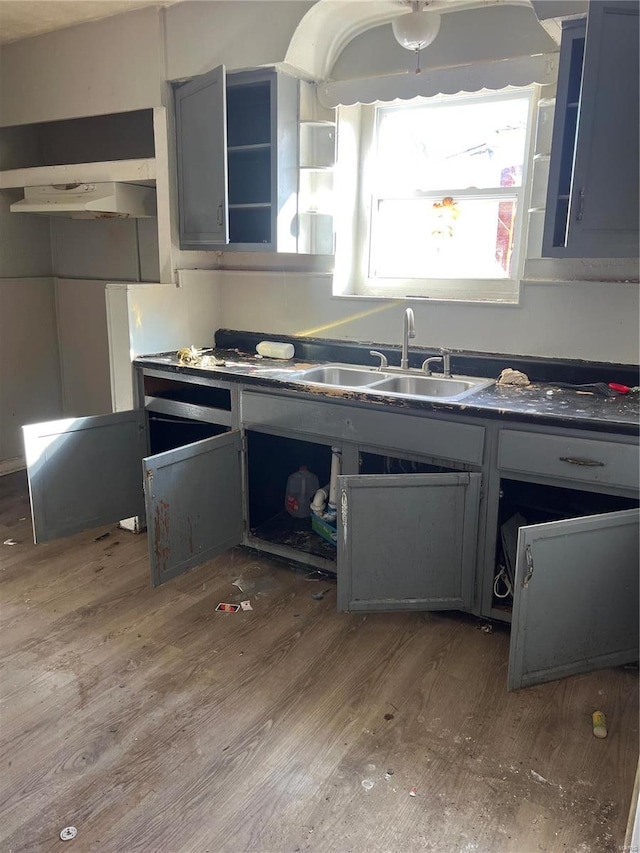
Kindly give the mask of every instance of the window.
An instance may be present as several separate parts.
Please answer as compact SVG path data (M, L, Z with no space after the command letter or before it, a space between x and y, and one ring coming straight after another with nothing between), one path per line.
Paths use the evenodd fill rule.
M358 160L360 196L353 219L356 250L349 274L351 282L341 292L387 296L428 296L443 298L513 301L517 294L526 207L527 169L533 110L533 89L478 95L423 98L407 103L359 107L359 133ZM340 112L340 134L353 117L353 107ZM336 252L340 254L341 233L338 229ZM336 256L336 269L342 268Z

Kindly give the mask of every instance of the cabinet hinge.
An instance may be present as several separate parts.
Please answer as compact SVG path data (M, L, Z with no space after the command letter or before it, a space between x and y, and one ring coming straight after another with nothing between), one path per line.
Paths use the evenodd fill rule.
M585 194L585 190L586 189L582 188L579 193L579 201L577 214L576 218L578 222L582 222L584 214Z
M527 572L522 582L522 587L527 587L532 578L533 573L534 569L534 564L530 545L527 545L525 551L525 560L526 564Z

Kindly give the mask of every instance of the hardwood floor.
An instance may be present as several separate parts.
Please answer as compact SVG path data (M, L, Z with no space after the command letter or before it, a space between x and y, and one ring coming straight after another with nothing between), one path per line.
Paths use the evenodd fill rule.
M145 538L110 527L47 544L32 545L25 478L18 474L0 478L0 539L15 538L17 546L0 545L1 646L0 849L4 852L66 850L58 834L68 824L77 827L78 837L66 843L71 851L178 853L284 853L334 851L345 853L436 851L603 853L622 849L638 751L638 672L615 668L509 694L506 690L508 631L483 632L477 619L457 614L337 614L333 582L312 582L278 561L237 548L157 590L150 589ZM606 712L610 735L601 741L592 735L591 714L597 708ZM215 612L216 603L250 598L254 610L235 614ZM231 584L241 576L244 594ZM321 601L311 594L330 589Z

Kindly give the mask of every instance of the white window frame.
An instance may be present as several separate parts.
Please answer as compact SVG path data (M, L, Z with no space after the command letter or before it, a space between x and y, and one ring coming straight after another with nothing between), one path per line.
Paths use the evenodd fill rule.
M469 301L517 303L525 259L529 201L531 192L532 166L536 113L540 87L534 84L526 87L509 87L499 92L482 91L478 93L418 98L406 102L378 103L338 109L338 167L348 180L336 183L336 207L342 211L336 222L336 270L334 294L398 299L419 297L447 301ZM491 102L524 98L529 99L528 126L523 162L522 186L505 188L504 193L516 198L515 243L511 267L512 277L497 279L435 279L369 278L368 272L373 206L375 202L373 167L377 108L405 103L409 105L421 104L466 103ZM487 196L480 191L439 190L441 196L451 195L457 198ZM349 199L341 189L341 185L351 185L356 197ZM346 151L340 147L340 141L345 135L354 140ZM357 181L353 180L354 169L357 173Z

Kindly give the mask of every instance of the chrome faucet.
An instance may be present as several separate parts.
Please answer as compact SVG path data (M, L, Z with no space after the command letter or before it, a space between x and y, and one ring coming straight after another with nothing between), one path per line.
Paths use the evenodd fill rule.
M408 369L408 340L415 337L414 313L411 308L407 308L404 315L401 363L400 365L401 369Z

